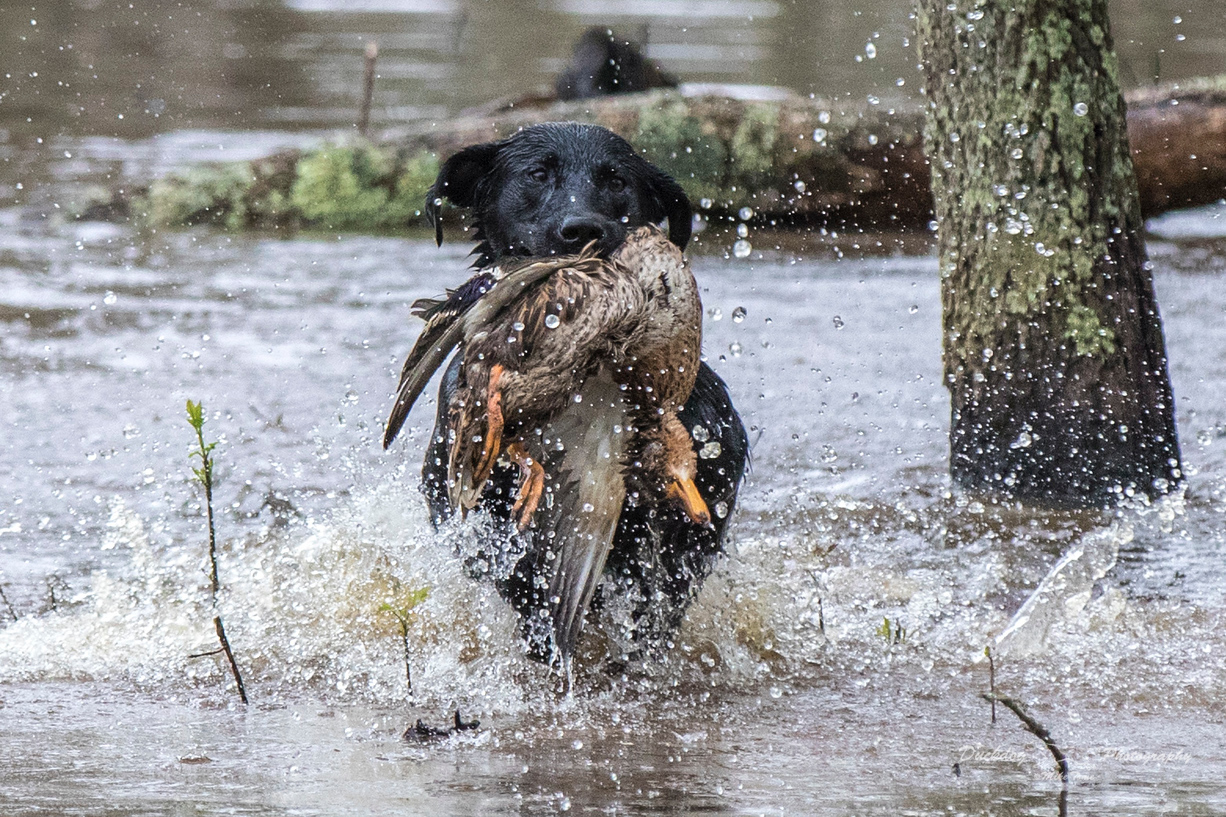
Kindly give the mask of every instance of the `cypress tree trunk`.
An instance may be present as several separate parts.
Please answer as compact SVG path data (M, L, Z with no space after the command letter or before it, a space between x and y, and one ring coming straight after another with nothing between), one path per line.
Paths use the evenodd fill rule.
M1143 241L1136 183L1125 131L1125 112L1104 0L919 0L917 40L927 86L926 138L938 224L944 319L944 370L952 401L950 471L962 487L1060 505L1088 506L1106 503L1124 493L1162 494L1182 479L1161 322Z

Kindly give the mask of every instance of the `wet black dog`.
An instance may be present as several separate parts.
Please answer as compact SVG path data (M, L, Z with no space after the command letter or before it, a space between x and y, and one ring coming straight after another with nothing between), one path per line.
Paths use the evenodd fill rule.
M631 229L668 219L670 239L684 248L691 234L691 205L681 188L672 178L638 156L630 144L605 128L577 124L547 124L526 129L503 141L470 146L449 158L427 197L426 214L435 223L437 241L442 242L441 204L444 197L454 205L471 208L477 232L476 267L485 267L507 257L534 257L576 253L594 239L605 256L618 247Z
M442 242L441 199L471 209L475 222L475 267L484 267L509 257L536 257L577 252L593 239L605 255L617 248L631 229L667 220L670 239L684 249L691 235L691 207L682 189L672 178L638 156L629 143L602 127L574 124L549 124L530 127L502 141L468 147L447 160L427 198L427 213L435 224L437 241ZM693 392L679 417L694 433L694 448L699 452L697 485L714 518L711 528L694 525L680 511L646 505L624 505L605 572L619 598L629 600L634 624L629 634L637 651L661 652L684 617L685 610L715 562L748 460L747 436L722 380L705 363L701 365ZM528 621L550 606L535 572L538 561L532 541L503 538L479 561L487 564L501 594ZM436 524L452 515L446 484L448 445L440 415L423 465L423 486ZM482 503L496 519L508 519L517 483L514 468L498 469ZM444 374L438 402L441 411L447 404L462 367L462 350ZM547 644L529 643L535 658L548 658ZM480 297L481 287L468 287L472 298Z

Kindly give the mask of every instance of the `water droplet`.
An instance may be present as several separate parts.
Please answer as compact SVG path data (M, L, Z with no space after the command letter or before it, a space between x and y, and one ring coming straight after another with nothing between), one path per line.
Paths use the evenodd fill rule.
M585 513L590 513L594 511L594 506L590 503L584 503L581 510Z
M752 219L754 215L754 211L749 206L744 206L739 209L738 216L742 221L748 221Z
M834 328L837 330L841 330L845 324L843 320L840 315L835 315L832 320Z
M722 519L727 517L729 510L728 506L726 502L720 501L715 504L714 511L716 517Z
M960 142L960 135L956 132L951 132L949 135L949 142L956 143Z
M558 315L554 314L548 314L544 319L544 324L546 328L553 329L557 328L560 324L560 319Z
M1073 107L1073 112L1079 117L1088 115L1089 107L1085 102L1078 102Z
M745 223L741 223L737 226L736 230L738 237L742 238L746 238L749 233L749 228Z
M909 307L909 314L916 314L919 310L918 305L914 304Z
M114 305L117 301L117 297L113 291L107 291L105 295L103 300L104 304L109 305Z
M706 210L710 209L713 205L713 200L709 198L702 198L699 202L700 208Z
M870 42L865 47L865 56L869 59L875 59L877 55L877 50L874 44Z
M1012 159L1017 160L1022 159L1024 154L1022 148L1015 148L1011 151L1010 155Z
M692 428L692 437L695 441L702 442L706 442L710 436L709 430L705 426L698 424Z
M752 253L752 245L748 240L740 239L733 244L733 253L736 258L746 258Z
M732 313L732 320L736 323L741 323L747 317L747 310L742 306L737 306Z
M1020 221L1012 218L1007 218L1005 226L1005 232L1011 235L1016 235L1022 232L1023 227Z
M813 132L813 140L817 143L824 143L828 135L827 129L822 128L816 128Z
M743 349L741 343L737 341L733 341L729 346L729 351L733 357L740 357L742 353Z
M512 324L512 329L517 332L524 331L525 327L524 323L517 321Z
M831 116L829 111L824 110L819 112L818 119L820 123L824 124L828 124L831 120Z
M698 456L703 459L713 459L719 457L722 451L721 443L714 441L709 441L698 451Z
M710 307L707 312L708 316L713 321L720 321L722 318L722 310L717 307Z
M806 189L806 185L804 181L800 180L796 180L793 184L794 189L798 192L803 194Z
M581 750L584 745L583 741L577 739L572 742L572 748L575 750Z
M1010 449L1021 449L1030 447L1033 441L1032 436L1026 431L1022 431L1014 441L1010 445Z
M583 398L582 399L582 394L576 393L573 397L574 402L577 403L581 403Z

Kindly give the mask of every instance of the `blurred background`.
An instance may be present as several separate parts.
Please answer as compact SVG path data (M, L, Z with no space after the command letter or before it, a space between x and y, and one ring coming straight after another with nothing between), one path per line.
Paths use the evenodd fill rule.
M909 0L861 0L849 3L802 0L499 0L63 0L40 2L4 0L0 10L0 200L15 200L64 156L62 143L50 150L52 139L82 136L136 141L169 132L200 130L297 132L353 128L361 93L364 45L373 40L380 46L372 128L439 120L472 105L552 85L583 30L601 24L645 45L646 55L686 82L780 85L805 94L889 101L919 93ZM1110 5L1125 87L1218 72L1226 65L1226 22L1220 0L1115 0ZM91 143L77 159L105 158L105 146Z

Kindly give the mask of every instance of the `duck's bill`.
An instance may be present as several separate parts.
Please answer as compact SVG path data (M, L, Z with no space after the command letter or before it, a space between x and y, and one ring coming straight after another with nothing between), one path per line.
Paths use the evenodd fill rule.
M691 522L697 525L707 527L711 525L711 516L707 504L700 494L693 480L686 478L672 480L667 487L667 495L678 502Z

